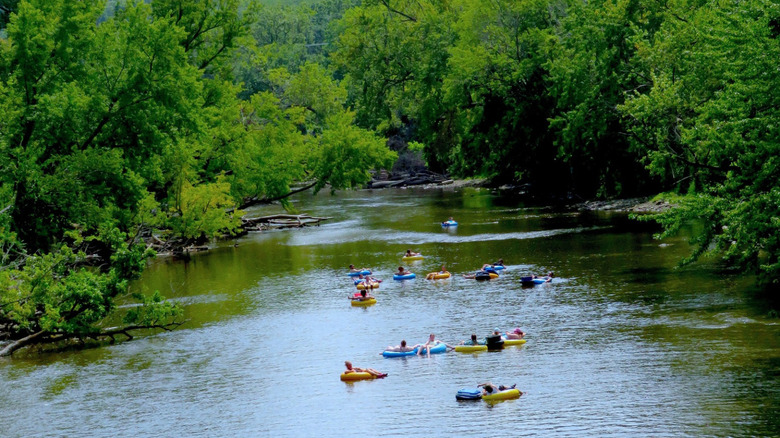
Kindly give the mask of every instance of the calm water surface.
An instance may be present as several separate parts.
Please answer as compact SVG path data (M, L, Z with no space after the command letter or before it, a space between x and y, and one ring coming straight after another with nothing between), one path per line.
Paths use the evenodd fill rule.
M134 289L158 291L184 305L189 322L174 332L138 337L134 341L80 351L20 355L0 361L0 435L14 437L401 436L778 436L780 432L780 320L767 317L769 305L755 294L751 279L724 275L708 261L680 269L674 266L689 249L683 237L662 243L652 240L653 228L613 213L556 213L530 208L482 189L367 191L297 197L300 211L333 218L318 228L251 234L186 262L163 258L154 261ZM495 353L437 355L386 360L379 355L387 345L424 342L430 332L450 343L517 326L527 332L528 344ZM347 297L354 289L345 273L349 263L371 267L384 282L376 292L378 304L367 308L350 307ZM486 381L518 385L525 394L519 399L493 404L455 401L456 391ZM434 283L419 278L445 264L454 274L468 273L497 258L504 258L509 268L499 279L482 284L458 276ZM339 380L344 360L390 373L386 379L345 384ZM390 278L407 247L424 253L427 259L408 265L419 279L396 283ZM550 284L522 289L518 277L553 270L560 277ZM438 223L453 215L461 224L455 229L442 229ZM280 211L276 206L250 212L259 215Z

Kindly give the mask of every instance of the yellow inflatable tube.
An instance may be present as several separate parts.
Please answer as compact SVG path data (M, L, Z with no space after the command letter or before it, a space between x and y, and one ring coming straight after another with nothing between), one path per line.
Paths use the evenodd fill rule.
M442 272L432 272L428 274L427 274L426 278L427 280L431 280L446 279L451 277L451 274L448 272L440 273Z
M519 345L525 344L527 340L523 339L503 339L504 343L504 346Z
M487 351L487 345L459 345L455 347L455 351L457 352L470 353L483 351Z
M371 298L367 300L351 300L351 305L354 306L367 306L372 305L377 303L377 301L375 298Z
M521 394L520 390L515 388L516 389L511 389L498 392L494 394L486 395L482 395L482 400L489 401L493 401L513 399L519 398Z
M343 373L339 376L341 381L350 381L367 380L374 379L377 377L367 372L352 372L350 373Z
M380 283L376 282L372 282L370 283L369 284L369 288L372 289L379 288ZM356 286L358 290L362 290L366 289L366 285L363 283L358 283Z
M423 260L425 256L421 255L416 255L414 256L403 256L402 259L404 261L408 261Z

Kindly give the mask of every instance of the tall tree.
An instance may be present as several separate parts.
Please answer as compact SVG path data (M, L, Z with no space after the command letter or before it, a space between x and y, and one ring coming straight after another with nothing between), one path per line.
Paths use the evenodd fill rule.
M699 244L689 261L709 251L721 251L728 264L758 273L764 283L780 283L780 172L780 129L780 96L777 92L780 80L776 62L780 57L780 11L774 1L740 2L721 0L705 2L693 1L678 2L665 11L666 17L660 31L652 38L644 38L638 45L641 57L652 77L651 90L645 94L635 93L622 109L633 120L632 131L636 146L647 154L649 168L683 196L677 209L656 217L665 227L664 236L673 234L690 219L703 220L704 225L693 240Z

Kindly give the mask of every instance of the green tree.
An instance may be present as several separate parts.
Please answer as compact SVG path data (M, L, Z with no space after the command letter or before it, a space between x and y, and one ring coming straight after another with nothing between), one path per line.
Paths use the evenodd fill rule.
M572 188L582 196L622 196L646 193L656 188L641 163L642 153L631 147L622 114L617 107L624 102L629 92L646 90L647 82L644 69L636 63L635 37L640 33L650 39L661 21L653 8L656 3L639 0L607 0L592 2L571 2L557 29L559 39L553 50L549 68L550 94L556 103L556 114L551 120L560 154L570 166Z
M777 90L780 83L777 61L780 57L778 17L780 13L776 2L759 0L754 2L715 1L711 2L679 2L666 11L667 18L654 38L645 38L638 45L642 59L652 76L652 89L646 94L635 94L621 109L633 119L632 132L637 146L647 154L649 169L684 196L676 209L655 217L665 228L664 236L671 235L690 219L702 220L704 225L693 241L699 244L688 262L711 250L721 253L728 264L758 273L762 283L780 283L780 161L779 100Z

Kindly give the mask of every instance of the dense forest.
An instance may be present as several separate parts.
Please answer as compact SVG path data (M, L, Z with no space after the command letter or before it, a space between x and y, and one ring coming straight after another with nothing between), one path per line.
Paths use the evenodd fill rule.
M4 356L28 344L126 335L139 328L170 329L180 323L181 310L158 295L127 297L128 281L138 277L152 252L146 243L150 237L184 245L240 232L242 208L285 197L302 189L347 189L366 185L375 169L420 165L458 177L482 177L494 184L522 185L539 198L593 199L663 193L677 207L654 217L669 236L693 218L700 222L691 261L708 251L721 255L728 266L757 274L760 282L775 288L780 281L780 91L780 4L773 1L635 0L333 0L282 1L226 0L0 0L0 348ZM137 304L118 314L117 302Z

